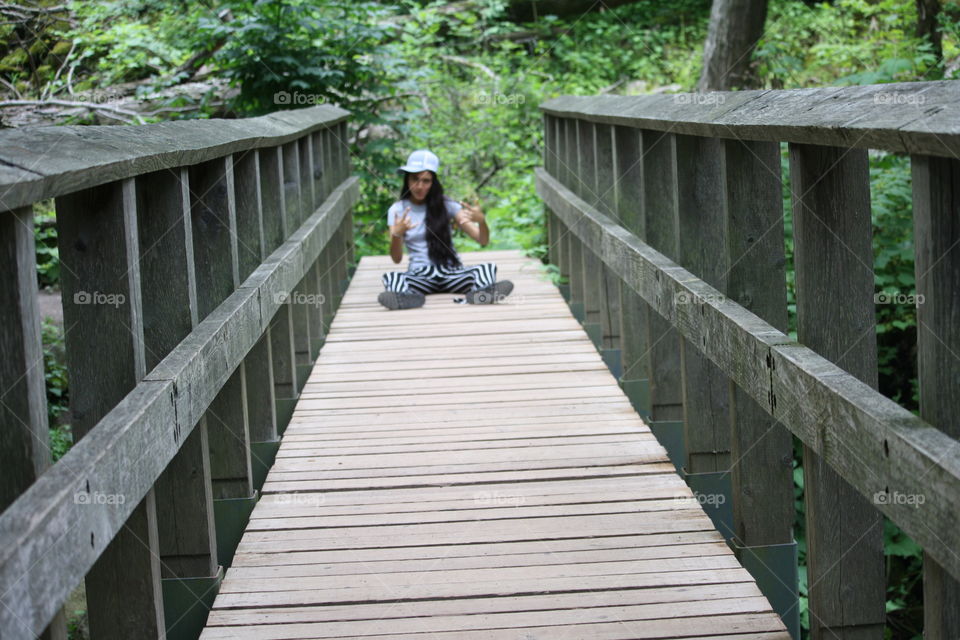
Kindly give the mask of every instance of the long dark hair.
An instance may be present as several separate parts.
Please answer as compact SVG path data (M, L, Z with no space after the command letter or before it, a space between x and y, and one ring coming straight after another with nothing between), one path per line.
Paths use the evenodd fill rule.
M461 267L461 263L452 243L448 213L443 188L436 174L431 171L433 178L432 185L425 198L426 208L426 236L429 257L432 263L436 265L450 267ZM407 179L413 174L404 171L403 183L400 198L402 200L411 198Z

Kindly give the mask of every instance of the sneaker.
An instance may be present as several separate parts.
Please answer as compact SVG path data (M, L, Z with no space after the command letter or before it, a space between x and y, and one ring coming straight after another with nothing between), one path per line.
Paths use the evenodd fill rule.
M378 302L387 308L392 310L416 308L423 306L425 302L425 298L424 294L415 291L411 291L407 293L401 293L390 291L383 291L378 296Z
M503 280L478 290L471 291L466 293L466 301L470 304L490 304L500 302L512 292L514 286L512 282L508 280Z

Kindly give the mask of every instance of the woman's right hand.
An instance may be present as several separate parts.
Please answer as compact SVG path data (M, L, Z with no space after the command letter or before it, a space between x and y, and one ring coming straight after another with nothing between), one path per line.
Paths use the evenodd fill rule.
M413 229L416 226L408 215L411 209L409 206L404 209L399 218L395 218L395 223L390 228L391 235L396 236L403 236L407 230Z

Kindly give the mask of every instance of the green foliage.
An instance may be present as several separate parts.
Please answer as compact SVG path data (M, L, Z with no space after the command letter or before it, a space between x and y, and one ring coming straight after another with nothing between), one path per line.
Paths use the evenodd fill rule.
M59 287L60 262L57 238L56 218L51 199L34 204L34 230L39 287L54 288Z
M63 34L77 46L71 63L88 73L88 82L79 82L75 88L109 87L113 85L167 74L187 60L201 43L193 29L183 29L184 22L195 23L210 9L200 3L175 1L123 0L116 2L90 2L74 0L68 5L77 22L76 26ZM61 77L55 86L61 86L67 78Z
M389 49L381 43L387 38L387 28L379 25L378 20L385 17L386 11L372 2L333 1L321 3L304 0L229 0L221 6L229 8L234 18L226 23L210 17L199 20L200 32L213 41L225 40L226 44L215 55L221 74L241 90L233 105L240 114L254 115L282 109L326 102L363 101L379 95L390 86L382 83L389 74Z
M936 63L929 44L913 34L917 16L914 0L838 0L833 3L808 4L790 0L770 3L764 38L759 42L753 57L757 75L763 85L775 88L804 87L822 85L864 84L940 78L942 70Z
M913 225L910 162L908 157L894 154L876 154L871 156L871 201L875 258L874 267L876 289L878 359L880 375L880 388L883 393L910 409L917 410L919 405L916 363L916 289L914 275Z
M62 422L67 415L69 406L68 376L65 359L63 331L58 325L45 319L42 325L42 335L44 370L48 416L50 431L50 445L53 461L57 460L72 446L72 436L69 425Z

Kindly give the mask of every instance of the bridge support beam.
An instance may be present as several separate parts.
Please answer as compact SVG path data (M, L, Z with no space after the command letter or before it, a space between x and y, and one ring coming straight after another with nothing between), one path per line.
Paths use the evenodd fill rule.
M0 476L0 513L4 510L52 464L44 383L43 350L37 299L36 254L34 235L34 218L31 206L13 211L0 211L0 260L6 267L0 274L0 313L4 330L0 334L0 351L5 355L0 361L0 387L3 391L0 406L0 466L4 471ZM60 609L42 636L42 640L67 640L65 613Z
M877 357L875 323L873 259L867 150L790 144L790 171L793 202L798 340L870 386L877 389ZM869 500L843 480L809 445L803 453L811 638L882 639L885 619L885 567L883 553L883 518Z
M920 416L955 439L960 439L960 426L956 418L960 410L960 400L956 392L956 383L960 378L960 362L956 356L960 351L960 307L957 303L956 274L960 273L960 228L957 223L960 201L960 162L954 159L912 156L915 253L915 267L917 290L918 373L920 390ZM960 637L960 582L925 553L923 586L925 619L924 629L925 637L943 639Z
M132 178L79 191L56 199L61 266L61 283L66 333L66 350L71 382L72 427L75 439L81 439L145 376L145 360L135 182ZM152 488L129 517L123 529L110 541L85 578L90 635L99 638L161 638L165 633L155 496ZM97 508L126 499L120 487L83 486L76 497ZM98 544L93 535L90 543Z
M674 258L687 269L722 293L726 291L728 263L722 252L717 258L716 247L726 247L726 209L722 142L718 139L676 134L674 138L676 158L676 193L675 224L677 249ZM729 379L700 350L704 345L693 345L681 337L680 344L685 455L684 468L689 477L719 475L726 476L730 467L730 434ZM714 513L727 515L731 498L728 492L706 497L712 498L709 504L726 505L726 509L717 509ZM730 486L728 479L715 479L703 482L704 487L719 491ZM712 301L684 298L675 300L677 305L704 305ZM731 524L728 519L717 527L727 539L731 536Z
M675 134L643 130L642 135L642 193L646 237L640 238L672 260L677 261L678 243L676 226L678 198ZM672 421L683 420L683 391L679 335L674 327L658 313L651 312L647 314L648 376L650 383L651 419L655 421Z
M219 586L221 572L218 564L207 424L203 418L188 436L182 447L158 479L155 488L165 625L168 637L196 635L202 628ZM189 171L182 168L176 171L160 171L137 178L137 202L144 323L146 370L151 371L198 323L198 307L190 199ZM206 585L204 598L198 601L192 598L181 607L180 588L184 581Z
M795 640L800 638L797 549L794 537L793 441L790 432L739 386L730 384L729 389L733 536L734 548L743 564L752 574ZM780 147L778 143L724 140L723 148L725 218L728 272L726 278L726 295L786 334L788 328L787 311Z
M621 281L618 286L620 308L619 317L619 327L622 368L619 383L635 409L644 419L649 420L651 413L649 375L649 354L648 329L650 310L648 305L640 296ZM646 236L646 225L644 211L642 142L641 133L636 129L615 125L612 129L611 165L613 202L610 216L643 240Z

